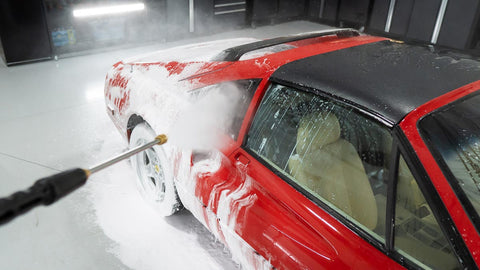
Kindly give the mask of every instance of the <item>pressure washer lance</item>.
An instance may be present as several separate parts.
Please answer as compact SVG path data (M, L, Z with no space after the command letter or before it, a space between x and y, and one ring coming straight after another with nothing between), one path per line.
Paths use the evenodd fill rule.
M157 145L161 145L167 142L167 136L162 134L158 136L152 141L128 151L113 158L90 169L84 169L78 168L65 171L36 181L31 187L26 190L17 192L5 198L0 198L0 225L7 223L16 217L39 205L49 205L55 202L85 184L90 175L95 173L131 156Z

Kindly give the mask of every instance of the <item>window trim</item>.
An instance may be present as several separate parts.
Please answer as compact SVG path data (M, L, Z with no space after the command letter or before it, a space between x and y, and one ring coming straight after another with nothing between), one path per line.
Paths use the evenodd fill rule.
M439 225L439 226L450 245L461 265L465 267L476 265L458 229L451 218L441 198L430 179L426 171L408 140L406 136L398 125L393 129L393 134L397 144L392 147L398 148L396 155L393 160L397 170L393 176L394 181L392 190L395 194L387 194L388 198L395 199L396 193L398 168L398 163L401 155L402 155L414 178ZM393 214L391 237L392 237L389 248L390 256L404 266L411 268L418 268L418 265L399 253L394 248L395 219ZM391 208L386 211L394 213L396 210ZM395 208L394 200L389 207Z
M392 156L389 166L389 170L387 192L386 218L385 222L386 228L385 227L386 242L386 246L387 254L390 255L394 249L394 234L395 218L395 214L396 204L395 206L396 198L396 186L398 171L398 166L400 153L398 145L398 138L392 132L393 142L392 140L391 158Z

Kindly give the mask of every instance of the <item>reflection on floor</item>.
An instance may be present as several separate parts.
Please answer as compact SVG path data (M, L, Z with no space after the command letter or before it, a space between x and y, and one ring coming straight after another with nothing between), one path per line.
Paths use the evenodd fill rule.
M235 269L239 267L231 260L229 252L198 222L186 210L176 216L164 219L159 217L141 200L134 187L132 171L129 164L125 162L92 177L86 187L48 208L41 207L0 228L0 269L219 269ZM0 172L0 197L29 186L36 179L72 167L90 167L124 150L126 145L106 115L103 100L103 86L105 74L111 65L122 58L183 44L243 36L248 37L265 38L324 29L322 25L303 21L235 31L211 36L149 46L11 67L0 64Z

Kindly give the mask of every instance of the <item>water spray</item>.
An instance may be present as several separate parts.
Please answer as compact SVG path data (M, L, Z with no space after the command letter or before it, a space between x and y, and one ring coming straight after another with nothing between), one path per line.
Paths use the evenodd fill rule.
M111 166L116 163L157 145L164 145L167 141L167 136L163 134L157 136L153 141L137 147L108 160L89 169L78 168L64 171L54 175L37 180L31 187L26 190L17 192L5 198L0 198L0 225L7 223L18 216L27 212L37 206L42 205L50 205L74 191L85 184L90 175Z

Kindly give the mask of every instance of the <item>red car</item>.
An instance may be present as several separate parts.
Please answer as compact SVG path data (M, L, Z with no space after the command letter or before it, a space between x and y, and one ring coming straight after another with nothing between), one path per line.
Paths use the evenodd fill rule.
M426 47L410 45L388 39L360 34L352 29L337 29L265 40L237 39L186 46L172 49L115 64L107 76L105 90L108 112L116 126L133 147L151 140L158 132L170 135L171 142L162 147L155 147L131 159L139 177L138 188L162 215L170 215L185 206L230 249L234 258L247 269L372 269L427 268L444 269L477 268L480 262L480 94L480 63L467 57ZM236 113L231 115L212 109L222 131L216 130L216 149L195 146L197 135L186 129L179 133L175 126L181 121L183 111L221 96L217 104ZM210 117L199 110L190 123L202 125ZM184 145L175 137L184 135L193 139L192 145Z

